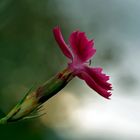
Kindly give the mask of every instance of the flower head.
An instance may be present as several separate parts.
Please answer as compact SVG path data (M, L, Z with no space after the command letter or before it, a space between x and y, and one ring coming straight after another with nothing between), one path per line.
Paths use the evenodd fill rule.
M53 30L54 36L60 48L63 53L70 61L69 63L68 61L68 68L72 71L74 75L85 81L89 86L102 96L108 99L111 95L111 94L110 90L112 89L111 84L107 82L109 80L109 76L106 75L102 73L102 68L99 67L95 68L89 66L89 62L96 52L96 50L94 46L94 40L89 40L86 36L84 32L76 31L72 32L69 38L69 45L66 44L61 33L61 31L59 27L55 27Z

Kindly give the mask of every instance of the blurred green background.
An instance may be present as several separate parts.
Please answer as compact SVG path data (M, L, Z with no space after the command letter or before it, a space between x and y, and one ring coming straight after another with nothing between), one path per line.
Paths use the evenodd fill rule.
M89 38L94 38L97 52L92 61L92 65L96 66L100 66L104 68L105 73L111 76L111 81L113 84L113 95L110 101L104 99L92 90L83 82L76 78L63 90L59 94L48 101L44 106L45 112L48 114L38 119L25 121L13 124L3 125L0 126L0 139L11 140L9 139L20 140L93 140L140 140L140 109L139 111L140 103L139 85L140 83L140 66L139 62L140 58L140 1L138 0L53 0L1 0L0 3L0 117L2 117L23 97L25 92L34 85L37 87L42 83L61 70L66 67L66 59L62 54L57 45L52 34L52 30L54 26L59 25L61 28L66 41L68 42L68 35L74 30L78 29L82 31L85 31Z

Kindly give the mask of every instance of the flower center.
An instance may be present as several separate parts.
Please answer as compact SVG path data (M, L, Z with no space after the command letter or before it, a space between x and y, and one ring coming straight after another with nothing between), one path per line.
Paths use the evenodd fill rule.
M73 63L68 63L68 66L71 71L75 74L80 73L78 72L82 72L80 71L84 69L84 64L80 63L76 63L72 62Z

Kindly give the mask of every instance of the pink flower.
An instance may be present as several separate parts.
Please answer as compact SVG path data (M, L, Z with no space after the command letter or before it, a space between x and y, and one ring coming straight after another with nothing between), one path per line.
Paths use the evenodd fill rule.
M89 66L89 63L91 59L95 54L96 53L96 49L94 47L94 40L89 40L86 36L84 32L76 31L72 32L69 38L69 45L66 44L64 40L59 27L55 27L53 30L54 36L60 48L63 53L70 61L69 63L68 61L68 67L72 72L75 76L77 76L81 79L85 81L90 87L102 96L108 99L111 95L111 94L110 90L112 89L111 84L107 82L109 80L109 76L106 75L102 73L102 68L98 67L99 68L94 68Z

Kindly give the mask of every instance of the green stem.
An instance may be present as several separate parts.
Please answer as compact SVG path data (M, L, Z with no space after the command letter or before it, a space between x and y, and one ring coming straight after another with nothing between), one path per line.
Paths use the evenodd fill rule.
M6 124L7 122L7 118L5 117L1 119L0 120L0 124Z
M7 116L1 119L0 120L0 124L3 124L11 122L15 122L19 120L21 120L25 118L30 118L30 117L34 111L38 110L38 107L48 100L48 99L52 97L56 94L67 85L68 82L73 79L74 76L71 71L68 68L59 73L55 76L46 82L35 91L31 93L30 89L29 91L21 101L9 112Z

